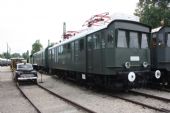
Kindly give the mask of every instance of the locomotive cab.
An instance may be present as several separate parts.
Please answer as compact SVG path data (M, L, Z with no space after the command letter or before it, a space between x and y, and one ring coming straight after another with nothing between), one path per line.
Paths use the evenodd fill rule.
M107 29L107 35L108 33L107 39L106 37L107 42L105 50L105 73L108 75L112 75L112 77L110 76L114 82L118 80L114 80L115 78L124 83L128 87L141 87L146 84L149 79L154 77L150 75L150 64L151 66L150 57L150 40L151 36L150 31L151 33L151 28L143 24L137 22L131 21L124 21L118 20L120 21L114 21L116 22L110 24Z

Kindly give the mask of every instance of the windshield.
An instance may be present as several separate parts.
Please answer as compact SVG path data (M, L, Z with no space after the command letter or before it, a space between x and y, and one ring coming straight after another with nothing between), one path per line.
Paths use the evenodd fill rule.
M148 47L147 34L142 34L141 44L141 48L148 48Z
M118 47L122 47L127 48L127 43L126 36L126 32L122 30L119 30L118 33L117 46Z
M138 35L136 32L130 32L130 43L129 47L132 48L139 48Z
M17 65L17 70L33 70L33 68L31 64L21 64Z

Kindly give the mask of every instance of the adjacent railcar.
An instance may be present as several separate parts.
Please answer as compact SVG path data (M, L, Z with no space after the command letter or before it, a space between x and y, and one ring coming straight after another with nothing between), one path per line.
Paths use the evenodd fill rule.
M79 81L83 81L89 84L93 84L103 86L107 88L124 88L139 87L145 84L147 80L154 77L154 75L149 74L150 70L150 42L151 34L150 36L151 29L149 26L142 24L138 22L127 20L113 20L107 25L95 28L91 28L67 40L53 46L48 49L48 54L49 68L50 72L54 72L58 75L64 77L70 78Z
M152 70L154 70L154 71L158 69L161 71L160 74L162 76L157 76L160 78L158 82L159 83L167 84L168 83L169 85L170 81L170 76L169 78L170 72L170 27L166 26L162 26L154 29L152 29L152 39L151 43L152 41L151 52L151 56Z
M48 48L51 46L49 46L44 49L35 53L30 56L30 61L32 65L33 63L33 67L38 70L43 70L47 72L48 72L49 67L48 58Z

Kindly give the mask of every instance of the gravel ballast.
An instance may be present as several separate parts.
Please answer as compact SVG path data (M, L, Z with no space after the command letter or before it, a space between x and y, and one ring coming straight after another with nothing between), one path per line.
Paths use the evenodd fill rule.
M94 92L95 91L87 90L87 89L73 84L66 81L63 81L54 77L52 77L48 75L43 74L43 83L38 83L41 85L47 88L56 93L65 97L82 105L99 113L154 113L158 112L147 108L144 108L138 105L133 104L113 97L109 97L109 96ZM39 74L39 81L41 81L41 78Z
M13 81L12 80L12 73L8 70L10 70L9 67L0 67L0 113L37 113L35 109L32 106L22 95L18 90L15 85Z

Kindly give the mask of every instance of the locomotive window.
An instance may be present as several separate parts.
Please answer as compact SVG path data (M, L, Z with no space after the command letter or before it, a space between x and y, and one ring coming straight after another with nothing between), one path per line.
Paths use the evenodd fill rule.
M129 47L132 48L139 48L138 34L135 32L130 32L130 37L129 41L130 39L130 43Z
M148 48L148 47L147 34L142 34L141 44L141 48Z
M75 54L74 59L75 57L74 61L75 59L75 64L79 63L78 62L78 58L79 46L79 41L77 39L75 42Z
M84 48L84 39L80 39L79 42L79 48L81 52Z
M94 36L93 34L94 47L94 49L99 49L100 47L99 35L95 34Z
M167 46L170 47L170 33L168 33L167 38Z
M74 42L72 42L71 45L71 52L72 62L74 62Z
M126 48L127 46L126 32L122 30L119 30L118 33L117 46L117 47L121 47Z
M75 42L75 51L77 52L79 50L79 46L78 43L79 43L77 39Z
M63 54L63 46L60 46L61 54Z
M87 42L88 50L91 50L92 48L92 37L90 36L87 37Z
M70 43L68 43L67 46L68 51L70 54Z
M108 41L107 46L108 48L112 48L113 46L113 40L114 42L113 37L113 32L109 32L107 38L107 43Z

